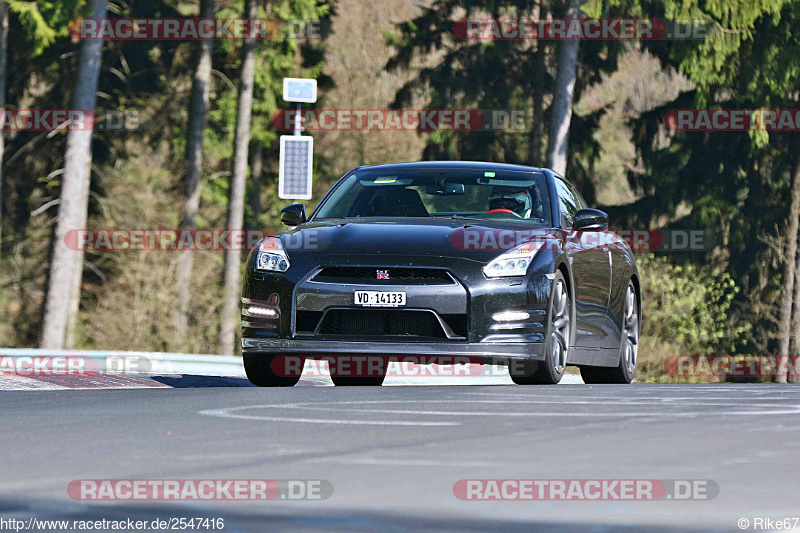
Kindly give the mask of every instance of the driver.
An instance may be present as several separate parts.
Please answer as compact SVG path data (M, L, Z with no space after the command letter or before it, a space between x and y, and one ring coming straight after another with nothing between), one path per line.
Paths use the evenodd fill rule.
M500 209L504 209L512 211L522 218L529 218L532 207L532 199L528 189L502 186L495 186L492 191L489 203L489 211Z

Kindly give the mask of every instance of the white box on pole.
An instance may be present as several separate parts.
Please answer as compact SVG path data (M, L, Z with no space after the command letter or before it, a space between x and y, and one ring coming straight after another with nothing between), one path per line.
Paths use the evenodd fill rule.
M317 99L317 79L287 78L283 78L283 100L287 102L295 102L314 103Z

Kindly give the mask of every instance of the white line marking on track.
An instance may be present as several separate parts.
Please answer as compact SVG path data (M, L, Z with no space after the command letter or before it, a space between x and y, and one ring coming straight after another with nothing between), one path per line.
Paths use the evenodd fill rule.
M237 419L293 422L350 425L373 425L414 426L457 426L462 425L458 422L400 421L394 421L372 420L363 421L340 419L320 419L266 416L235 414L231 411L238 411L247 409L270 408L279 407L275 405L254 405L240 407L204 410L198 413L202 415Z
M443 400L395 400L327 402L323 405L302 402L282 404L244 406L198 411L202 415L238 419L325 424L399 426L461 426L461 422L446 421L406 420L364 420L339 418L333 419L324 417L321 412L320 418L264 416L256 414L245 414L240 411L259 409L269 409L271 413L276 409L337 412L341 415L364 413L378 415L408 415L462 417L484 416L491 417L602 417L641 418L645 417L686 418L733 416L795 415L800 414L800 405L787 408L780 404L761 403L755 406L744 405L745 409L713 410L698 412L671 412L649 411L641 412L629 411L616 413L612 412L591 412L579 413L566 411L560 412L547 411L543 412L471 412L413 409L358 409L347 406L367 405L408 404L452 403L471 404L499 404L506 405L532 402L496 400L469 400L445 399ZM571 403L607 404L611 402L572 402L565 400L560 402L546 402L567 405ZM340 410L329 408L336 405L345 407ZM662 406L672 407L672 404L662 403ZM630 408L628 404L619 407ZM740 407L736 402L732 406Z
M305 462L320 463L334 463L364 465L411 466L409 467L420 466L428 467L433 466L474 467L492 467L505 466L505 463L474 461L423 460L416 459L372 458L357 458L359 457L349 458L326 457L322 458L310 458Z
M720 411L671 413L667 412L624 412L616 413L598 412L584 413L560 412L487 412L483 413L452 411L396 410L382 409L347 409L354 412L366 412L380 414L412 414L454 416L603 416L607 417L646 416L662 416L669 417L682 416L693 417L710 415L715 416L739 416L773 414L800 414L800 406L792 406L789 410L780 404L769 404L763 403L759 405L779 408L772 410L760 410L757 406L747 405L751 410L735 411ZM409 404L416 403L435 403L439 405L443 403L494 404L501 404L540 403L538 402L525 402L498 400L389 400L385 401L361 401L327 402L323 405L305 403L277 404L270 407L275 408L300 409L326 411L333 411L327 406L336 405L351 405L374 404L384 405L391 403ZM564 400L560 402L540 402L545 403L570 404L591 404L595 405L609 402L593 402ZM623 404L619 407L628 407Z

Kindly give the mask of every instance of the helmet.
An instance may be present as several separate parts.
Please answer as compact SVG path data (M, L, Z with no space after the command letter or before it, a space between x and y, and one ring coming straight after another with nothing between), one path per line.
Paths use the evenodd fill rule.
M532 207L532 199L529 191L525 188L501 186L495 186L492 191L489 203L489 210L500 209L509 209L523 218L529 218Z

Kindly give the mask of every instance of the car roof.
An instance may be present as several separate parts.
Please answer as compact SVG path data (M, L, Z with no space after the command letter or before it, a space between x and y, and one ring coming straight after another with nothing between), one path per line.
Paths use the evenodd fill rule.
M473 170L490 168L496 170L500 170L530 172L542 172L546 169L522 165L489 162L473 161L426 161L424 162L412 162L388 164L372 166L360 166L353 170L364 169L371 169L391 171L414 168L421 168L440 169L444 168L453 169L469 169Z

